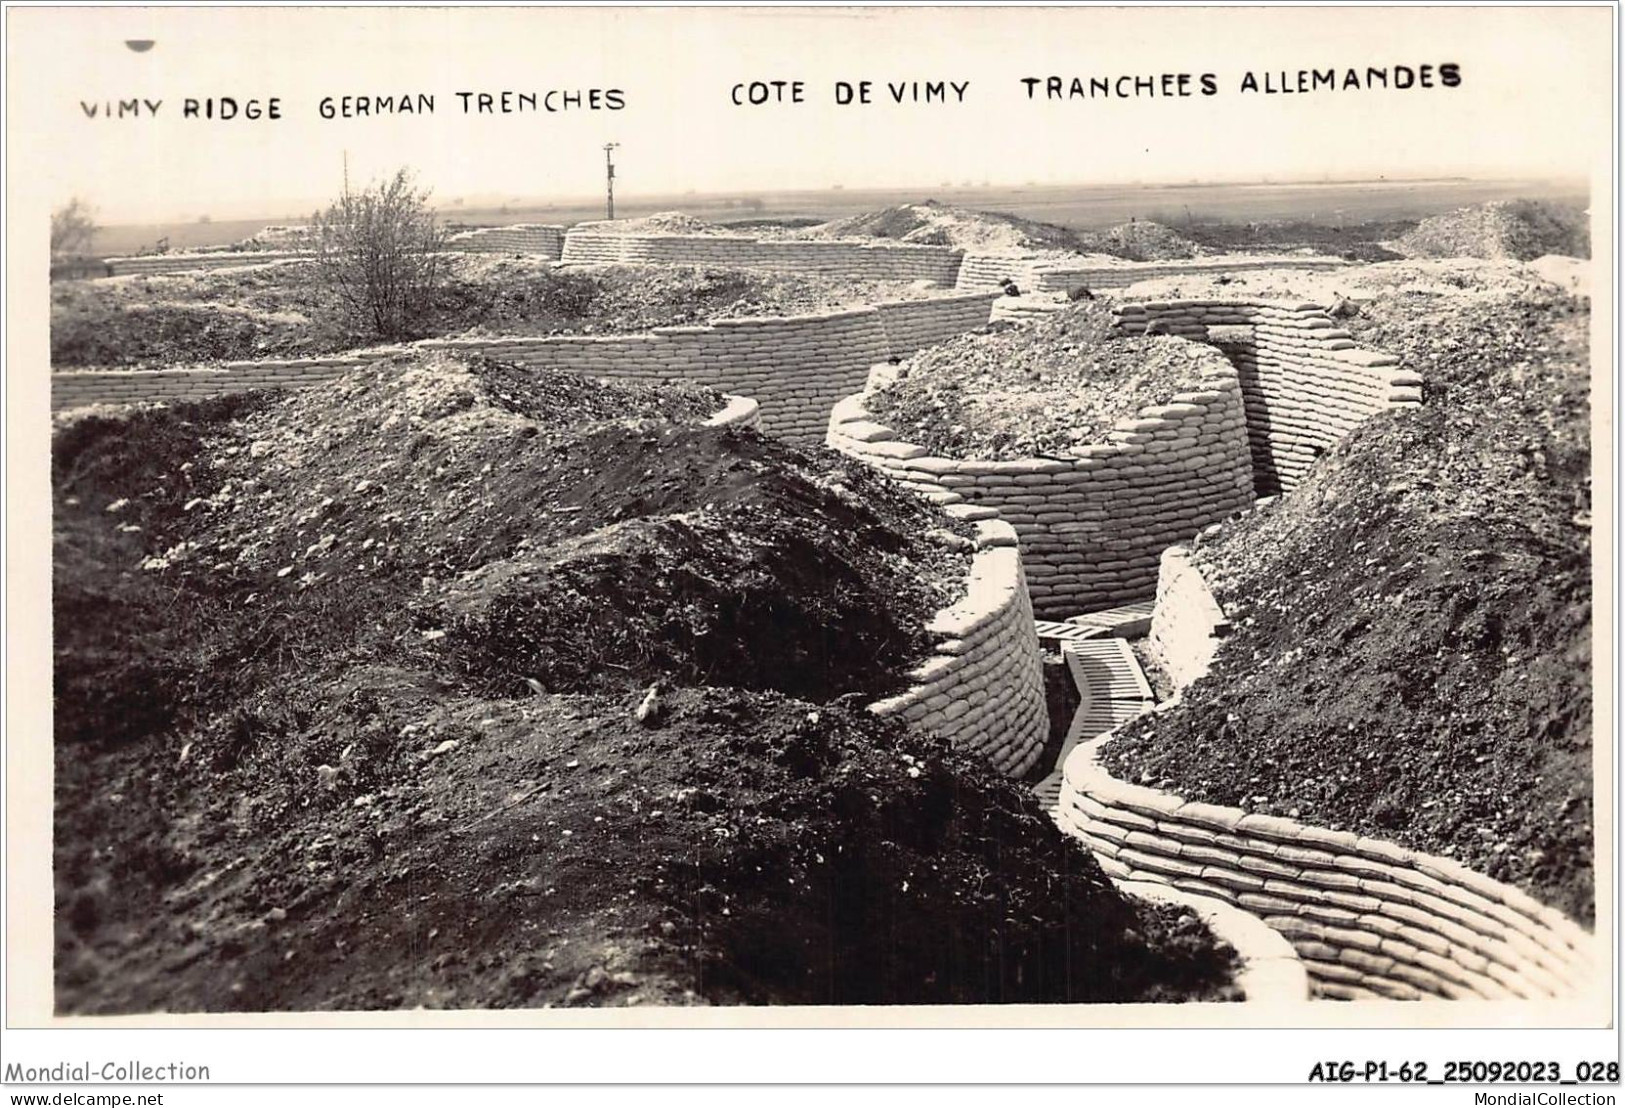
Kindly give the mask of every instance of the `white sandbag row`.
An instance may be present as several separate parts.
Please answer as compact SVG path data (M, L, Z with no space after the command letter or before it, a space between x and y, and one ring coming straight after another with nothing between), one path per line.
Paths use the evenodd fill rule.
M1069 292L1081 288L1098 289L1123 287L1152 278L1182 276L1210 276L1262 269L1330 270L1344 267L1347 263L1335 258L1287 255L1283 256L1220 256L1156 262L1076 263L1042 264L1037 267L1033 280L1034 290Z
M252 267L307 259L315 256L306 252L240 251L217 251L219 252L159 254L109 258L105 260L108 274L115 277L136 274L164 274L205 270Z
M727 396L724 407L701 423L705 427L756 427L759 423L760 404L753 398L738 396Z
M479 228L454 234L448 237L446 244L448 250L463 252L514 253L534 255L546 259L559 259L563 251L565 228L561 225L520 224L500 227Z
M261 388L302 387L333 379L354 368L401 353L402 347L382 347L346 354L300 359L274 359L226 362L222 367L195 367L148 371L136 370L102 370L54 372L51 377L51 406L53 411L95 404L122 404L199 398Z
M1151 278L1186 275L1214 275L1267 268L1321 270L1339 268L1346 264L1341 259L1295 255L1271 256L1222 256L1151 262L1086 258L1057 251L982 253L968 251L959 269L959 288L993 288L1005 280L1013 281L1023 292L1070 292L1080 288L1098 289L1123 287Z

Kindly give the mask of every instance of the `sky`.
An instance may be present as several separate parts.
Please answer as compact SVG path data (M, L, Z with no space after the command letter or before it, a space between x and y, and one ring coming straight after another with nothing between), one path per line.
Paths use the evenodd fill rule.
M614 141L621 194L927 186L943 181L1073 183L1225 181L1425 176L1588 177L1609 156L1610 8L782 8L778 9L13 8L8 11L10 186L55 206L77 195L106 223L309 211L341 190L346 162L353 185L411 166L437 198L578 197L602 191L604 143ZM1022 77L1155 76L1186 73L1195 96L1030 100ZM1299 70L1432 67L1433 88L1241 92L1242 76L1294 85ZM619 89L624 108L464 115L456 93ZM322 97L434 96L435 113L323 120ZM182 119L183 99L279 99L282 119ZM886 82L966 82L963 103L891 103ZM801 81L803 102L734 106L732 87L753 80ZM873 81L870 105L835 103L836 81ZM156 115L106 119L106 102L160 100ZM1459 66L1456 87L1441 87L1439 66ZM1200 74L1213 74L1215 95L1199 95ZM125 40L153 41L138 54Z

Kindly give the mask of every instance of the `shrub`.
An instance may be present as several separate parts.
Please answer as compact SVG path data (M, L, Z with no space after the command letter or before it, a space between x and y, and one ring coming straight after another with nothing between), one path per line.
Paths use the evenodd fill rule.
M50 251L52 259L88 254L94 237L98 229L91 217L91 208L80 199L75 198L52 213L50 232Z
M446 275L442 257L446 235L427 206L428 193L414 189L410 172L403 168L388 180L359 193L348 193L312 219L319 273L354 323L387 340L422 337L416 332Z

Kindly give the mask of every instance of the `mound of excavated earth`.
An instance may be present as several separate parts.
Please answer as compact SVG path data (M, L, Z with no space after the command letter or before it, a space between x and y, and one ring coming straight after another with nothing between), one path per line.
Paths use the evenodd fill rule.
M918 204L904 204L836 220L794 233L799 237L838 239L849 238L877 238L922 245L939 245L977 251L1078 251L1078 237L1067 228L1006 214L961 208L928 200Z
M1153 221L1145 220L1122 224L1103 230L1084 232L1079 235L1079 250L1091 253L1101 253L1136 261L1158 261L1191 258L1199 252L1196 243L1168 227Z
M1588 922L1593 918L1592 620L1588 310L1550 287L1464 297L1404 290L1376 296L1348 324L1362 346L1394 352L1427 380L1425 406L1372 419L1323 459L1298 488L1201 541L1195 555L1235 625L1209 676L1189 687L1179 708L1132 724L1106 750L1114 774L1199 799L1366 834L1459 860Z
M930 454L993 460L1050 455L1070 456L1081 446L1103 441L1119 420L1135 417L1143 407L1168 402L1177 392L1196 387L1203 370L1216 364L1217 354L1203 346L1164 336L1109 338L1114 319L1108 304L1085 300L1023 327L997 323L922 351L905 363L895 381L879 389L865 401L870 412L908 442L925 446Z
M1417 227L1399 238L1393 247L1407 256L1531 260L1549 254L1590 258L1589 216L1575 205L1522 199L1491 202L1424 219Z
M706 389L621 387L490 363L403 359L310 390L63 421L54 443L56 1002L61 1013L719 1003L898 1003L1226 998L1233 956L1189 916L1123 901L1084 850L1056 833L1025 789L861 706L904 685L932 613L962 593L969 544L964 526L832 452L802 452L751 432L698 426L722 401Z

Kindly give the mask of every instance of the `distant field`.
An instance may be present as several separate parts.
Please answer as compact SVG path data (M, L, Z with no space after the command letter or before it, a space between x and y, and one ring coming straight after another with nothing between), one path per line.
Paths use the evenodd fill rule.
M930 198L968 208L1004 212L1080 230L1105 227L1137 218L1163 222L1296 220L1336 226L1346 223L1410 220L1485 201L1523 197L1587 204L1586 189L1554 182L1441 180L1315 184L977 187L953 186L904 190L827 190L739 195L688 194L617 199L617 217L632 218L675 209L712 222L796 219L829 219ZM268 224L299 222L301 217L274 215L255 220L109 226L99 232L94 249L104 256L150 248L166 235L173 250L238 241ZM513 203L503 207L449 207L442 210L448 220L487 225L528 222L567 224L604 218L601 203L577 198L553 203Z
M98 230L94 243L94 252L102 256L118 256L151 249L167 236L171 250L184 250L204 246L229 244L253 235L268 225L303 221L272 216L253 220L224 220L207 223L190 222L186 223L111 225Z

